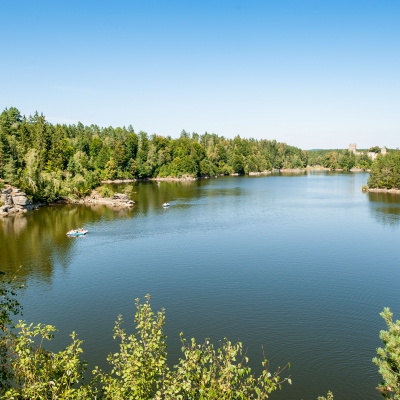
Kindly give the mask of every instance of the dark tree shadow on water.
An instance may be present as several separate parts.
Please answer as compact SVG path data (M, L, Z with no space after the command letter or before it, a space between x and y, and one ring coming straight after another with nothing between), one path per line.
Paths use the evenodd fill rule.
M41 208L41 209L23 214L12 215L0 218L0 269L13 275L17 273L17 279L23 283L29 278L39 279L40 281L50 283L54 267L57 262L63 269L68 267L72 251L78 240L85 240L81 238L70 238L66 236L66 232L71 229L90 226L102 221L110 221L123 218L131 218L134 211L130 209L120 209L112 208L102 205L54 205Z
M371 215L379 224L395 227L400 225L400 195L393 194L387 193L368 193L370 212Z

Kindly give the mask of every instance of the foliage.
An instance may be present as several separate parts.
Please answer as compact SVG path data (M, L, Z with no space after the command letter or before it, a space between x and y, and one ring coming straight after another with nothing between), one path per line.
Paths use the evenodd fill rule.
M13 326L11 318L11 315L16 315L21 313L21 306L16 298L16 291L19 287L11 280L6 279L4 272L0 271L0 395L1 393L1 388L9 388L13 375L12 371L7 367L8 355L8 346L9 340L14 338L14 334L12 330Z
M102 387L102 392L105 399L146 399L153 398L156 393L162 393L165 384L164 379L168 369L166 365L166 337L163 333L162 329L165 323L164 310L159 311L156 316L150 308L150 296L146 295L146 303L142 305L136 299L136 313L135 320L137 333L128 335L122 327L123 319L119 316L114 329L114 337L120 340L119 352L108 355L108 360L112 367L111 373L107 373L96 367L93 373Z
M320 396L319 395L318 400L334 400L334 396L333 396L332 392L328 391L328 392L326 397Z
M195 339L188 343L181 332L182 349L185 358L180 361L168 378L167 398L190 399L250 399L254 398L265 399L269 397L268 395L279 388L285 382L292 383L288 377L281 381L279 375L285 368L280 368L272 375L268 369L268 363L265 357L262 363L263 371L258 377L251 373L251 369L248 365L248 358L243 352L242 343L233 344L225 338L217 349L206 339L203 344L197 345Z
M13 372L13 387L6 390L2 398L11 400L16 398L21 399L85 399L90 392L90 388L83 386L73 387L83 379L83 373L86 367L86 363L82 361L80 355L82 351L81 347L82 341L78 340L75 333L71 333L72 343L60 352L54 353L43 348L43 341L53 339L53 334L56 330L53 326L40 324L36 326L28 325L24 321L19 321L17 335L8 342L8 350L10 354L11 368ZM40 343L36 345L34 339L40 337Z
M132 185L128 185L123 189L123 193L127 195L127 196L131 196L133 192L133 188L134 189Z
M108 187L103 185L103 186L98 187L96 190L100 195L102 197L107 198L111 198L115 193Z
M309 156L309 165L314 166L320 166L334 170L340 169L348 172L351 168L355 167L363 169L367 169L372 162L365 154L357 155L347 150L313 150L308 152ZM368 161L365 163L364 157Z
M368 152L381 153L381 148L379 146L376 146L369 148Z
M385 321L388 329L380 331L380 337L385 347L376 349L378 356L373 359L374 364L378 365L379 372L382 376L383 380L379 385L378 389L380 390L384 398L391 399L400 399L400 321L393 322L392 318L393 316L389 308L384 308L383 312L380 314Z
M111 373L106 373L97 368L93 371L96 381L100 383L104 398L109 399L131 398L138 399L147 399L151 398L160 399L234 399L238 398L251 399L256 395L259 399L267 398L270 393L281 387L282 382L290 381L289 377L280 382L279 374L283 369L271 376L266 359L263 361L264 371L259 377L255 377L247 366L248 358L243 356L242 360L237 361L237 357L243 352L241 343L233 344L225 339L216 351L207 339L203 345L197 345L194 338L189 345L181 333L184 357L171 371L166 364L167 359L165 337L162 330L165 322L164 310L154 314L150 306L150 296L146 295L146 303L142 305L136 299L136 334L128 335L122 327L122 316L118 317L114 331L114 338L120 339L120 348L119 352L109 355L108 360L112 367Z
M368 186L372 188L400 188L400 150L388 152L386 155L379 155L371 168L370 177L368 181Z

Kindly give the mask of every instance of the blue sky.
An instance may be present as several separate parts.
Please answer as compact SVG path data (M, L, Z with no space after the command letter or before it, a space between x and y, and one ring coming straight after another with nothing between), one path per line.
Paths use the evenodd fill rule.
M135 130L177 137L183 129L199 133L212 132L228 137L236 136L274 139L304 148L346 148L350 142L356 142L359 148L385 145L391 148L400 147L400 0L361 1L321 0L207 1L116 1L30 1L5 1L1 3L0 108L15 106L26 116L38 109L52 122L96 124L103 126L120 126L132 124Z

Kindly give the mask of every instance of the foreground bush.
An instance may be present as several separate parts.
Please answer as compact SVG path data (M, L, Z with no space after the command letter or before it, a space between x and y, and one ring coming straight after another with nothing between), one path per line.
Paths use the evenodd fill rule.
M123 317L119 316L114 329L114 338L120 340L119 351L107 357L112 371L106 372L97 367L93 371L93 379L87 384L83 384L83 376L88 364L82 359L82 341L78 340L76 334L72 333L72 343L57 354L46 350L43 345L48 340L52 339L56 329L50 325L29 325L22 321L17 324L15 333L3 328L2 340L4 352L4 380L1 386L2 399L178 399L265 399L285 382L290 382L289 377L281 380L279 375L285 368L280 368L273 375L269 372L267 360L262 361L263 371L259 377L252 373L240 342L233 344L225 338L217 349L207 340L199 346L193 338L189 344L181 335L183 356L172 370L167 366L166 337L163 333L165 318L164 309L154 314L150 305L150 295L143 305L136 299L136 332L129 335L123 330ZM11 324L7 311L12 311L9 306L10 293L2 292L2 308L5 312L4 326Z
M385 346L384 348L378 348L377 351L378 357L373 358L373 361L378 367L383 379L378 388L381 392L384 398L391 399L400 399L400 321L393 322L392 318L393 316L389 308L384 308L384 311L380 314L385 321L388 329L387 331L383 330L380 333L380 337Z
M395 188L400 188L400 151L396 150L386 154L385 156L378 156L377 160L374 163L371 168L370 178L368 180L368 186L372 188L384 188L388 189Z

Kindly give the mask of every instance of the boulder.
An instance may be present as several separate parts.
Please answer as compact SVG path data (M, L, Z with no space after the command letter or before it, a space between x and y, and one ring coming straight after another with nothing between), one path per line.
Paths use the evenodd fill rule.
M30 205L32 204L28 198L27 198L25 194L19 194L11 197L15 205L24 206Z
M128 196L125 194L118 193L114 194L114 195L112 199L115 200L126 201L126 202L130 200Z
M12 196L8 193L2 193L0 196L0 202L4 205L11 206L13 205L13 201ZM5 192L4 190L3 192Z

